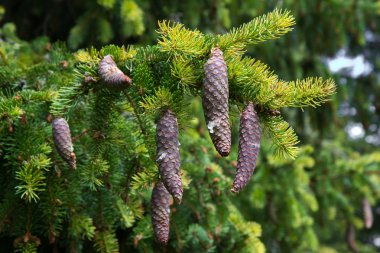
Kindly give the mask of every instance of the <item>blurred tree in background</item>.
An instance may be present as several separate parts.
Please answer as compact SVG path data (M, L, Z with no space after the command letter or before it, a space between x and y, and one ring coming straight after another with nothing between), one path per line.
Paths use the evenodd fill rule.
M300 137L302 145L297 159L285 161L276 159L270 149L271 144L263 140L259 164L249 186L237 196L232 197L226 192L233 176L237 149L226 159L220 160L205 136L205 129L199 101L195 100L191 105L200 115L191 121L191 126L181 138L182 150L190 150L182 154L182 163L187 176L192 179L190 186L185 192L185 202L173 212L172 218L171 250L181 252L250 252L259 251L260 237L268 252L348 252L377 252L373 242L379 241L380 228L376 206L380 196L380 182L379 173L380 153L378 149L380 142L379 118L380 112L380 76L379 48L380 2L375 0L328 0L238 1L229 0L207 1L135 1L131 0L79 1L38 1L28 2L20 1L6 1L1 38L12 43L2 44L1 53L4 67L0 73L3 81L16 87L23 85L23 78L36 87L46 82L65 82L72 74L75 60L67 51L56 45L51 49L47 39L34 37L45 35L52 41L58 40L67 41L69 48L74 49L93 46L100 47L109 43L124 44L151 44L156 38L157 20L168 19L181 22L191 28L197 28L206 33L224 33L228 30L276 8L283 8L291 11L297 23L294 31L280 39L248 48L247 54L268 64L282 79L291 80L314 76L328 77L332 75L329 65L339 52L347 57L362 57L370 70L358 76L348 69L336 73L337 92L332 101L317 109L289 109L282 111ZM148 252L153 250L151 234L146 232L151 220L141 216L143 211L114 200L123 220L117 233L121 251L136 250ZM91 217L77 212L64 224L64 231L75 223L74 234L61 233L62 237L72 242L71 250L76 248L78 238L99 238L98 242L112 242L112 234L96 232ZM4 196L0 211L2 228L9 221L7 204L19 201L20 195ZM367 232L365 226L370 218L363 208L368 201L373 208L375 223ZM3 243L11 248L10 238L17 240L26 231L16 230L4 237ZM11 57L12 51L16 52L18 73L4 60ZM132 168L134 162L146 158L143 150L136 150L137 157L131 158ZM60 226L65 218L58 215L52 220ZM48 78L41 74L47 71L55 73ZM42 64L48 54L50 65ZM143 202L147 204L150 194L145 194ZM82 250L90 250L90 246L84 243ZM238 122L233 121L235 137ZM49 102L49 93L42 99ZM40 63L30 69L25 66ZM108 173L98 170L99 176ZM127 174L126 184L131 184ZM55 247L63 247L53 241ZM34 42L23 42L20 38ZM255 246L246 248L247 243Z

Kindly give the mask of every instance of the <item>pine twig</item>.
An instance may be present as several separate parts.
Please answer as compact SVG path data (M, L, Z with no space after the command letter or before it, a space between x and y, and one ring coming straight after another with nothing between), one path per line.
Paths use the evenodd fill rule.
M128 101L131 105L134 111L134 113L138 121L141 131L144 135L146 134L146 130L142 121L138 112L136 105L129 94L126 92L123 93L126 95Z
M88 129L84 129L80 134L72 138L72 142L74 143L75 142L84 135L88 133Z

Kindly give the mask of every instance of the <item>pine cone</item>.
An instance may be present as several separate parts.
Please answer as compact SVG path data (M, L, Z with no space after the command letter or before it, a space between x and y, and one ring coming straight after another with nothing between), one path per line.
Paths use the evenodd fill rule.
M254 106L252 102L250 102L243 111L241 115L240 121L239 140L238 161L236 173L235 177L231 191L236 193L245 187L253 173L256 166L256 161L260 150L260 146L261 130L258 116L254 110Z
M163 244L167 244L169 235L169 225L170 221L169 217L170 213L170 197L169 193L162 182L158 182L153 189L152 194L151 201L152 215L152 219L153 229L155 236L159 242Z
M156 134L156 141L157 145L156 152L156 161L157 161L161 178L165 186L170 193L174 198L178 204L181 202L183 192L183 188L180 176L180 157L178 135L178 125L177 120L175 116L170 110L166 110L161 117L157 123Z
M365 228L370 229L373 225L373 217L372 208L367 198L364 198L362 202L362 208L364 219Z
M76 167L76 157L75 155L71 137L69 125L68 124L64 118L56 118L52 123L53 140L58 153L62 158L64 160L68 163L71 168L75 169Z
M118 68L111 55L107 55L100 61L99 66L99 72L100 76L108 88L115 90L122 90L130 86L132 82L130 78L126 75Z
M351 251L355 253L359 252L358 245L357 247L356 241L356 237L355 228L353 224L352 223L348 223L350 224L347 224L346 233L346 242L348 247Z
M231 132L229 120L228 107L229 90L228 86L227 67L223 57L223 52L217 48L213 48L211 51L211 56L204 66L205 76L202 97L202 102L207 126L214 146L221 156L226 156L229 154L231 145Z

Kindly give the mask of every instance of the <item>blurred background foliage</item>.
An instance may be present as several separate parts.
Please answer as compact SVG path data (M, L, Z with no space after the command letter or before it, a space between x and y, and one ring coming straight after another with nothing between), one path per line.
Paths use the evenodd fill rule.
M255 231L250 234L260 236L268 252L319 252L323 253L346 252L378 252L380 248L380 150L380 31L380 1L372 0L283 0L273 1L211 0L204 1L92 0L75 1L61 0L46 1L42 0L25 1L2 1L0 38L12 43L1 44L0 55L3 68L0 87L6 82L22 85L22 78L27 78L30 84L38 85L39 77L30 72L14 73L5 69L15 67L10 65L13 51L18 58L17 66L26 69L28 65L44 61L51 48L49 41L65 41L71 50L93 46L98 47L111 43L121 45L154 43L156 38L157 20L168 19L182 22L188 27L198 29L206 33L223 33L234 27L276 8L289 9L295 17L296 23L294 31L280 39L251 47L246 53L265 62L283 79L290 80L311 76L334 77L338 86L336 94L330 102L318 108L282 111L300 137L302 146L298 158L294 161L280 161L273 158L269 144L264 141L257 169L247 189L229 200L234 203L228 210L224 210L228 205L219 205L220 198L227 198L226 190L234 173L236 153L223 160L219 159L208 141L204 139L205 133L203 118L199 101L193 101L192 106L199 115L181 137L183 166L193 181L183 205L178 207L172 218L173 227L185 225L185 231L177 231L177 241L169 248L174 252L244 252L238 245L243 244L244 230ZM150 237L145 232L144 217L138 224L119 231L119 238L133 235L134 240L128 242L121 250L134 249L137 243L140 252L152 252ZM370 202L375 220L372 228L365 229L366 217L362 202ZM49 77L55 80L70 75L62 69L72 68L70 64L54 70L56 74ZM353 66L333 67L345 64L344 60L355 62ZM206 186L214 190L206 193L196 189ZM189 207L196 215L184 215ZM258 245L257 236L247 238ZM363 70L354 75L355 69L361 65ZM234 133L236 137L238 122L234 122ZM245 252L255 252L259 246L253 247ZM21 47L12 49L12 44Z

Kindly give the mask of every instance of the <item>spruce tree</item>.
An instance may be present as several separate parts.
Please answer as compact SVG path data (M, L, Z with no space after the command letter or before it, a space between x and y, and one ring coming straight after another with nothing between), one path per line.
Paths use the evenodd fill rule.
M305 176L302 170L309 165L303 160L289 161L283 158L295 158L299 152L297 136L288 122L280 115L273 112L283 108L317 106L326 101L336 91L333 80L313 77L292 81L282 80L262 62L244 54L248 46L281 36L291 31L295 21L288 11L274 10L222 35L204 34L197 30L190 30L180 23L164 21L159 22L158 43L151 46L129 47L109 45L99 49L91 48L70 54L61 43L52 46L45 40L37 40L30 44L21 41L13 33L2 33L1 52L1 93L0 158L3 174L0 180L1 187L0 226L5 238L14 240L14 247L22 252L36 252L37 248L43 251L49 247L58 252L65 249L71 252L90 251L94 249L99 252L115 252L131 250L145 252L166 249L152 246L155 242L151 220L156 211L149 210L152 186L166 180L156 160L159 141L156 136L163 112L168 112L178 120L182 169L174 168L175 175L181 174L184 191L181 205L170 203L171 222L167 251L209 252L222 250L240 252L265 252L264 246L260 239L262 229L258 223L246 221L229 192L232 181L223 168L223 161L228 162L233 158L223 158L214 151L212 142L193 129L206 126L199 122L192 108L198 105L191 99L201 94L205 76L204 67L210 57L212 48L217 48L222 52L227 71L230 116L243 109L247 103L254 101L261 126L273 145L273 157L280 158L284 164L298 164L300 178ZM118 74L124 73L124 83L129 83L122 89L110 88L109 84L114 78L106 78L101 68L112 59L111 66ZM53 122L64 118L70 128L71 140L66 127L62 132L55 131ZM71 170L72 163L65 151L71 151L71 142L75 151L76 170ZM56 132L65 143L55 141ZM271 169L265 168L262 173L269 173ZM261 180L275 180L269 176ZM295 206L290 203L288 207L290 211ZM314 204L311 196L307 201ZM275 181L267 187L274 187Z

